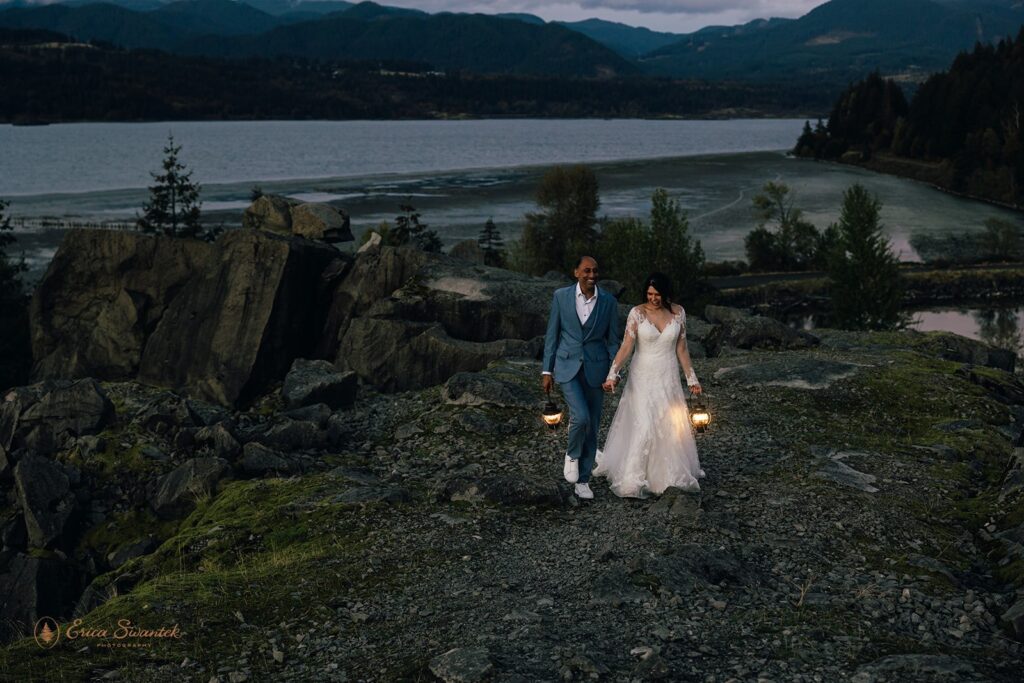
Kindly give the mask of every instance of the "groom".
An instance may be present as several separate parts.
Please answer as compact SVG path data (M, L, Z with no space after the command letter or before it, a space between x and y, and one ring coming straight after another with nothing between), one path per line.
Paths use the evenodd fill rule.
M574 271L576 284L555 291L545 339L542 382L544 391L549 394L554 382L558 382L570 411L568 443L563 472L567 481L575 484L575 493L580 499L593 499L593 493L588 484L596 457L598 431L603 403L602 385L608 373L611 361L618 348L618 306L616 298L595 286L599 276L598 263L591 256L581 256Z

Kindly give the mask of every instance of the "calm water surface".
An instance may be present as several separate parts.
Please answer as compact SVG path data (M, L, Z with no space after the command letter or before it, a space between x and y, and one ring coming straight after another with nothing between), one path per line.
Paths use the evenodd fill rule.
M308 201L331 201L349 212L356 235L396 216L399 202L411 201L448 246L477 235L487 218L493 218L506 240L518 238L542 173L553 164L583 162L593 166L601 185L601 216L645 216L653 189L663 187L687 210L691 227L710 260L743 258L743 238L755 225L750 200L769 179L788 183L807 218L822 228L836 220L843 190L858 181L881 198L884 227L903 260L917 259L907 240L916 231L943 233L979 230L987 217L1018 218L1016 214L981 203L959 199L922 184L848 167L785 157L802 128L803 120L670 121L621 120L487 120L483 121L207 122L120 124L67 124L38 127L0 126L0 197L10 200L20 247L36 278L45 268L66 228L76 225L129 226L147 195L148 173L158 167L168 132L183 146L180 157L201 184L206 219L236 226L253 186Z

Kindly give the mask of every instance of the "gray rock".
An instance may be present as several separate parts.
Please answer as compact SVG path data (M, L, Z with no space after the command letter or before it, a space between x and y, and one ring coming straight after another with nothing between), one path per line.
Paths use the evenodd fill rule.
M654 515L663 515L678 521L682 526L694 527L699 525L702 513L702 495L699 491L695 492L689 492L674 487L666 490L650 508L650 513Z
M721 368L715 372L715 379L728 379L752 386L779 386L814 390L828 387L838 380L850 377L859 371L861 367L848 363L804 356L795 357L787 355L780 357L758 358L757 362L736 366Z
M460 372L450 377L442 388L442 398L450 404L472 406L489 405L501 407L520 408L528 409L537 407L539 399L535 392L531 392L519 385L482 373Z
M627 604L637 604L651 600L655 597L649 590L635 585L626 570L621 567L614 567L600 575L594 580L591 589L590 604L617 607Z
M409 423L400 425L395 429L394 438L399 441L404 440L416 435L424 433L423 431L416 423Z
M743 310L731 307L712 305L705 306L704 318L713 325L718 325L750 318L754 316L748 312Z
M131 419L133 423L152 433L159 435L167 435L175 433L184 428L195 427L200 421L190 408L187 400L183 397L165 390L153 398Z
M340 342L336 365L355 371L363 381L384 391L399 391L422 388L439 384L459 372L474 372L484 368L493 361L513 357L535 357L536 346L516 338L490 342L472 342L453 338L438 324L367 318L357 318L351 322Z
M282 393L286 408L290 409L322 403L334 410L350 407L355 401L358 383L355 373L349 372L338 372L330 362L323 360L310 360L298 358L294 361L284 381Z
M301 203L291 208L291 233L310 239L320 240L333 243L340 242L353 241L354 237L350 229L350 219L347 213L329 204L323 203Z
M445 482L439 489L438 500L456 502L487 502L504 505L561 505L564 501L563 492L556 483L532 477L517 475L498 475L482 477L458 476Z
M326 307L317 295L321 273L336 259L337 251L330 246L295 237L286 239L260 231L234 230L223 235L214 245L215 249L172 298L146 342L139 363L139 380L186 390L191 396L226 406L246 404L283 377L295 358L305 356L315 347L326 317Z
M242 456L238 464L239 469L244 473L251 476L263 476L268 474L293 473L300 469L296 463L280 454L254 441L245 445Z
M253 201L243 214L242 223L243 227L251 229L260 229L280 233L290 233L292 229L291 208L291 202L283 196L268 194L264 194Z
M108 563L112 569L116 569L133 559L152 553L159 545L154 537L149 537L132 542L127 543L107 555L107 559Z
M47 454L57 449L70 438L98 433L113 420L115 413L113 405L98 382L92 379L84 379L72 382L57 382L36 401L23 409L17 423L17 432L12 443L16 445L20 441L27 447L41 454Z
M98 436L88 435L90 436L82 436L77 439L76 444L78 447L79 453L83 458L88 459L105 451L107 447L106 440Z
M323 402L285 411L284 415L292 420L309 422L316 425L320 429L326 429L332 414L331 409Z
M972 664L960 658L946 655L910 654L887 656L860 667L851 679L852 683L871 683L887 681L904 681L908 680L923 681L959 681L976 673Z
M832 459L812 474L816 478L832 481L841 485L869 493L876 493L879 489L873 485L877 479L874 475L864 473L858 471L838 460Z
M480 411L474 410L467 410L457 414L454 419L456 423L463 427L466 431L483 435L506 434L514 432L515 428L508 424L496 422Z
M940 431L951 433L967 430L979 430L985 428L985 423L979 420L973 419L963 419L959 420L953 420L935 424L934 428Z
M408 490L400 487L382 486L360 486L346 491L332 498L332 503L353 504L390 503L389 504L409 502L412 498Z
M338 478L342 480L365 486L376 486L381 484L381 479L368 470L346 467L338 467L327 472L330 476Z
M432 659L430 663L431 672L446 683L476 683L484 680L492 674L494 668L487 648L454 648Z
M71 492L69 479L57 464L50 460L39 456L27 455L20 460L14 469L14 478L18 501L23 513L30 546L37 548L47 548L60 538L75 507L75 498Z
M194 509L198 499L212 495L218 482L229 472L228 462L220 458L204 457L189 460L158 480L150 498L150 506L160 519L172 519L184 516Z
M59 616L69 612L81 588L81 577L73 565L56 559L31 557L18 553L0 552L0 642L6 643L18 637L31 636L35 623L43 616Z
M196 431L194 437L196 447L209 449L215 457L233 459L241 449L241 446L227 425L222 422L212 426L205 426Z
M1024 598L1021 598L1001 616L1001 620L1010 630L1019 641L1024 642Z
M707 355L712 358L720 355L724 346L746 349L801 349L818 345L820 341L817 337L806 332L795 330L772 318L761 316L748 316L731 313L721 316L714 312L706 315L710 321L721 321L703 340ZM708 309L715 309L720 307L709 306Z
M257 440L265 445L288 451L301 450L315 450L325 448L328 444L328 433L313 423L282 418L263 434L257 437Z

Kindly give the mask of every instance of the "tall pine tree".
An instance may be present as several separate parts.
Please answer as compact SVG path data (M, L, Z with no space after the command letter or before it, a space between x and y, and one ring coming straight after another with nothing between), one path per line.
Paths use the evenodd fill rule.
M478 243L483 253L485 265L497 267L504 267L505 259L504 243L500 232L491 217L486 222L478 238Z
M163 148L164 158L162 165L163 173L151 173L155 183L150 189L150 200L143 207L143 215L137 218L137 225L140 230L150 233L160 233L170 236L197 237L200 231L200 207L199 194L202 187L191 180L192 172L179 162L178 155L182 147L174 144L173 136L169 134L167 145Z
M882 231L879 221L881 202L858 183L844 191L843 203L838 224L838 240L832 252L828 266L829 288L835 325L845 329L895 329L905 325L906 317L901 310L903 290L898 261Z

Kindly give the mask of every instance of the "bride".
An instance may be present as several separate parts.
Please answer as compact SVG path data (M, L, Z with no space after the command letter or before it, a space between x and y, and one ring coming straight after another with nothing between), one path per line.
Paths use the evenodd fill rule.
M690 490L699 490L698 478L705 475L700 467L679 372L681 365L691 391L696 394L702 393L687 350L684 310L671 302L671 283L665 275L653 272L646 280L643 287L646 303L633 308L627 319L626 332L603 387L607 391L613 391L620 379L619 371L637 348L630 370L630 376L611 424L603 451L598 451L594 475L608 477L613 492L620 497L645 497L647 493L660 494L669 486Z

